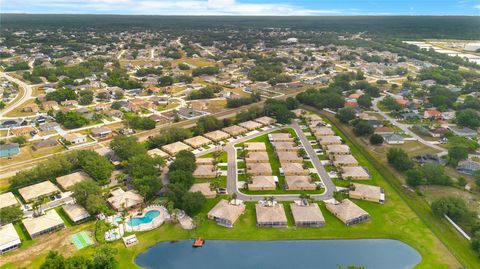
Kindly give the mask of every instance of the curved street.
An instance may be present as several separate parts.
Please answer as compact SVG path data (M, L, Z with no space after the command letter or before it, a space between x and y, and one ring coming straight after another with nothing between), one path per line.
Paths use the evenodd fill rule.
M19 88L19 92L20 98L16 98L13 103L8 104L6 108L1 111L0 112L0 119L8 118L10 117L8 117L3 116L12 111L21 105L32 97L33 91L32 85L27 84L24 82L20 80L9 75L8 73L0 72L0 76L8 80L17 84Z

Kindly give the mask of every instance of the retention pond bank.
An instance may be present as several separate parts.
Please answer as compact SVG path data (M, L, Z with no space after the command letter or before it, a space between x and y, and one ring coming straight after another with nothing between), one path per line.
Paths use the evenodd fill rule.
M383 268L396 269L403 269L412 268L421 261L421 257L415 249L399 241L384 239L370 239L366 240L314 240L292 241L235 241L207 240L203 248L192 248L192 241L185 240L173 243L165 242L159 243L136 257L135 262L143 268L170 269L206 269L219 268L242 269L246 268L279 269L286 269L295 268L299 269L322 268L336 268L340 265L346 266L351 265L363 266L369 269Z

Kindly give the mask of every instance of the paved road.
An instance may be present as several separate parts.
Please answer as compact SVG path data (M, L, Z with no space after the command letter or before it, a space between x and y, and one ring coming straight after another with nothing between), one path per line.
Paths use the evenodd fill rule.
M410 136L414 138L421 143L429 147L437 150L440 151L438 154L440 156L448 154L447 150L424 139L413 132L409 129L410 125L408 124L401 123L396 119L389 116L389 115L378 108L378 102L382 100L386 96L381 96L383 97L375 98L372 103L375 111L386 119L390 121L393 125L399 128L403 131Z
M0 76L8 80L17 84L18 84L19 88L22 88L23 90L19 89L20 91L21 97L8 105L7 107L0 112L0 119L7 118L9 118L8 117L3 116L12 111L21 105L32 97L33 90L32 85L29 85L22 81L9 75L8 73L0 72Z
M293 128L297 133L306 150L326 187L326 191L324 193L320 194L311 195L311 197L317 200L326 200L331 199L335 188L335 186L328 175L311 145L308 141L305 135L297 123L296 122L286 126L273 128L251 135L242 138L229 143L230 144L225 145L224 149L227 153L228 158L227 179L227 192L230 194L236 193L238 199L246 201L257 201L262 200L266 197L274 196L276 200L283 201L289 201L299 199L299 194L288 194L266 195L250 195L239 192L237 173L236 151L233 145L247 141L255 137L266 134L279 129L288 128Z

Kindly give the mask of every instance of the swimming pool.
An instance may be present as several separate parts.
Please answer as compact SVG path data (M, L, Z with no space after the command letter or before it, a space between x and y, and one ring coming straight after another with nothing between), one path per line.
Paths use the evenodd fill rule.
M160 215L160 211L158 210L151 210L147 212L141 217L135 217L128 220L127 224L132 227L137 226L141 224L146 224L152 222L153 220L154 219Z

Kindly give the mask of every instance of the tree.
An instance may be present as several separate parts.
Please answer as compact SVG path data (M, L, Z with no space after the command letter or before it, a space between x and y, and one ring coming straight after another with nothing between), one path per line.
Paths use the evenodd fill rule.
M402 107L397 101L397 100L390 96L385 96L381 102L382 105L389 110L393 111L397 111L402 109Z
M270 116L275 119L280 123L287 124L285 123L290 123L291 120L294 116L293 112L292 112L288 109L286 101L282 101L274 99L267 99L264 107L265 115Z
M151 157L147 154L142 153L130 157L128 160L128 166L127 168L130 175L135 178L142 178L148 176L152 176L156 177L158 175L157 162Z
M20 145L24 145L27 141L27 139L23 136L17 136L19 137L15 137L11 139L11 142L16 143L18 143Z
M371 135L369 140L372 145L379 145L383 143L384 142L384 138L381 135L377 134L373 134Z
M147 200L151 199L160 191L163 186L161 179L156 176L145 176L141 178L134 178L132 182L133 188L135 188L139 193L141 195Z
M79 96L80 96L79 100L79 104L82 105L88 105L92 103L93 101L93 95L94 97L93 91L86 89L87 90L80 91Z
M455 221L466 221L471 219L474 213L469 210L463 200L459 198L446 196L447 197L441 197L432 202L431 206L432 210L437 216L442 217L446 215Z
M456 113L456 120L459 125L467 127L474 129L480 127L480 116L479 114L476 110L469 108L464 110L458 111Z
M169 173L169 179L170 183L175 184L179 184L183 186L187 189L189 189L193 184L195 180L195 179L190 171L178 170L174 171Z
M368 136L373 134L374 130L373 126L368 122L364 120L359 120L354 123L353 131L356 136Z
M141 154L146 154L147 151L145 147L137 141L137 138L132 136L119 135L119 136L114 137L110 145L111 148L120 159L126 160L133 156Z
M183 197L181 209L185 210L186 213L191 216L195 215L200 212L201 209L203 205L206 201L206 199L202 193L198 192L194 192L194 193L190 192L186 192Z
M460 146L455 146L448 149L448 154L449 162L452 166L456 167L457 166L459 161L462 160L467 159L468 157L468 149L464 147Z
M370 108L372 105L372 101L370 95L366 94L360 96L357 100L358 105L363 108Z
M77 156L79 164L85 172L89 174L91 177L99 182L99 184L107 184L112 173L115 167L104 157L93 151L82 150L78 152Z
M195 155L189 151L183 150L178 153L177 154L175 160L170 164L169 168L170 172L172 172L178 170L188 171L192 173L195 171L196 167L195 159Z
M348 123L356 117L356 113L354 109L349 107L345 107L338 110L335 116L343 123Z
M0 224L2 225L14 222L22 218L23 214L23 212L19 206L8 206L10 207L5 207L0 209Z
M411 169L406 172L406 181L408 185L414 187L424 184L423 175L421 171L417 169Z
M174 80L172 76L163 76L158 79L158 81L160 86L171 86L174 82Z
M40 267L40 269L65 269L66 265L65 258L60 254L56 251L50 251L47 256L44 262Z
M400 171L406 171L412 168L413 168L414 164L412 160L411 161L408 155L403 149L397 148L390 148L387 153L387 159L389 163L390 164L396 169Z
M453 181L450 177L446 175L444 171L444 167L440 165L431 163L426 163L420 168L425 179L427 184L438 185L446 185L450 186L453 185Z
M117 263L115 259L115 255L117 254L117 250L113 248L108 245L101 245L96 249L94 254L93 255L93 269L114 269Z
M72 192L73 192L72 196L78 204L82 205L89 213L93 214L97 214L101 212L107 212L108 207L104 198L102 195L102 191L100 186L95 181L89 180L85 180L75 184L72 188Z

